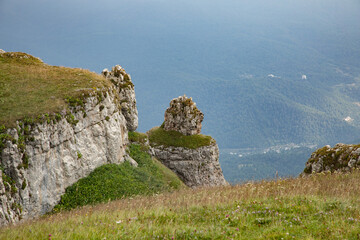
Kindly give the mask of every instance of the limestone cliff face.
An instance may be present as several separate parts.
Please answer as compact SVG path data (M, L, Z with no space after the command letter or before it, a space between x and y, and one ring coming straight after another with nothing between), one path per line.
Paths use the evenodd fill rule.
M154 156L179 176L187 186L191 187L208 186L219 186L228 184L223 175L219 162L219 150L215 140L212 139L207 146L202 146L194 149L183 147L163 146L165 145L151 144L150 152ZM170 102L170 106L165 113L165 120L163 125L164 131L176 131L187 136L200 134L201 128L201 123L204 117L203 113L197 108L195 103L192 100L192 98L188 98L184 95L174 99Z
M83 98L81 104L74 104L67 110L53 116L43 115L43 121L37 122L21 121L16 128L6 130L9 137L1 153L2 177L0 181L0 225L38 216L50 211L59 201L66 188L87 175L101 165L109 163L121 163L127 159L125 149L128 142L128 130L135 130L138 124L134 87L129 76L124 72L114 75L114 69L106 76L115 84L110 88L95 92ZM69 105L73 101L69 100Z
M171 170L176 173L183 182L189 187L210 186L215 186L228 185L224 177L219 162L219 150L217 145L214 141L211 145L202 147L195 149L191 149L179 147L151 147L152 154Z
M326 171L335 172L346 172L350 171L355 168L360 168L360 145L350 145L339 143L332 148L328 145L324 147L319 149L313 153L307 162L303 173L301 174L304 175L314 173L318 173Z

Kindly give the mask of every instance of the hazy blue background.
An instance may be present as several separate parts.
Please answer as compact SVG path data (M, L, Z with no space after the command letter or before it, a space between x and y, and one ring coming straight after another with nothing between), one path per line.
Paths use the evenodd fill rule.
M249 0L237 1L187 0L173 1L151 0L56 1L42 0L23 1L17 0L0 0L0 47L6 51L23 51L39 57L49 64L85 68L98 72L119 63L130 73L135 84L140 122L139 131L145 131L163 122L163 114L171 99L185 93L193 98L204 113L203 133L212 135L222 149L264 148L282 144L333 144L337 142L356 142L360 137L360 82L360 0L337 1L333 0ZM352 118L352 122L343 121L348 115ZM238 155L232 155L232 163L242 160L233 158ZM299 160L301 167L308 156L304 156L304 160ZM307 79L302 79L302 75L306 75Z

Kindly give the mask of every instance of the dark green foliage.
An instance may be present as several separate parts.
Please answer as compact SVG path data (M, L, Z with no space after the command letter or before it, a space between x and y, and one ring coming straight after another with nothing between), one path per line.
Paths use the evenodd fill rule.
M26 180L25 178L22 184L22 189L23 191L26 187L27 185Z
M108 117L107 115L105 118L106 121L109 121L110 119L109 115Z
M66 117L66 119L69 124L76 125L79 121L80 120L76 120L74 115L72 114L68 114Z
M104 105L101 105L99 108L100 112L101 111L104 109Z
M98 91L97 93L97 97L98 103L99 103L103 101L103 95L101 91Z
M194 149L205 146L209 146L211 144L215 142L216 141L210 137L212 136L208 136L200 134L193 135L187 136L180 133L176 131L166 131L162 128L158 128L154 128L149 131L149 140L151 145L155 146L160 145L167 146L182 147L187 148Z
M24 152L22 159L22 163L18 165L17 169L18 167L18 169L22 168L27 169L29 168L29 158L27 154L25 153Z
M77 151L77 155L78 159L82 158L82 156L81 152Z
M143 133L129 131L128 134L128 138L130 142L135 143L140 143L144 144L147 140L147 135Z
M312 173L312 166L310 165L306 167L305 168L303 171L304 173L308 174Z
M6 175L3 169L4 168L1 168L2 172L2 179L5 187L5 191L11 193L11 195L14 195L18 190L15 185L15 182L10 176ZM7 184L4 183L9 183Z
M177 189L183 186L182 182L171 171L155 160L152 159L150 155L142 151L140 145L130 145L130 156L139 163L137 168L133 167L127 162L119 165L113 164L104 165L94 170L88 177L81 179L73 185L67 188L65 193L62 197L60 202L54 209L55 212L63 209L69 209L89 204L93 204L135 195L147 195L159 192Z
M82 99L81 98L73 97L66 97L65 100L68 104L71 107L75 108L79 106L81 107L85 107L83 106L85 105Z

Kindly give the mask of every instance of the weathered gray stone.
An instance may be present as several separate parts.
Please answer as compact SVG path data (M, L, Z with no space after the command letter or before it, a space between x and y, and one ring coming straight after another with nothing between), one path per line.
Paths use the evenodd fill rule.
M131 165L134 167L137 167L138 165L138 163L132 158L128 155L125 156L125 161L128 161L130 164Z
M151 147L150 152L166 166L178 175L183 182L189 187L212 186L220 186L228 184L223 175L219 162L219 152L217 144L214 141L210 146L206 146L195 149L190 149L179 147Z
M115 65L110 72L105 68L102 72L104 76L112 81L115 85L119 87L119 96L121 100L120 105L121 103L121 111L127 122L127 127L129 131L135 131L138 125L138 113L136 105L136 100L135 95L134 86L131 80L131 76L128 74L126 72L120 65Z
M17 192L11 194L11 187L0 178L0 225L17 221L21 218L26 219L36 217L51 211L60 199L66 188L92 172L95 168L108 163L114 163L118 164L123 162L128 141L128 125L132 130L137 128L137 113L134 88L123 90L121 84L115 84L116 82L121 83L121 78L109 75L114 79L115 85L105 91L100 101L96 92L84 99L84 112L73 109L71 113L78 122L74 123L68 122L64 113L59 121L38 123L30 126L30 134L25 144L25 150L21 150L18 144L19 135L16 129L9 129L8 133L17 141L8 141L0 156L1 164L4 168L4 173L14 181ZM125 100L131 102L131 110L127 112L127 118L120 109L120 103ZM26 157L28 162L28 167L23 165ZM134 166L135 163L128 159Z
M205 146L193 149L178 147L152 146L149 152L179 176L186 185L190 187L211 186L219 186L228 184L223 175L219 162L219 149L214 139L209 146ZM185 135L190 135L199 134L201 130L201 123L204 116L202 112L196 108L196 104L192 100L192 98L188 98L184 95L174 99L170 103L170 107L166 110L165 115L164 130L168 131L170 130L177 131Z
M304 172L301 174L304 175L314 173L318 173L326 171L335 172L347 172L352 170L352 169L360 167L360 145L350 145L339 143L332 148L328 145L314 152L308 160Z
M188 98L184 95L173 99L170 103L170 107L165 111L165 115L164 128L167 131L171 130L180 132L185 135L190 135L199 134L201 131L202 123L204 116L202 112L197 108L195 103L192 100L192 98Z

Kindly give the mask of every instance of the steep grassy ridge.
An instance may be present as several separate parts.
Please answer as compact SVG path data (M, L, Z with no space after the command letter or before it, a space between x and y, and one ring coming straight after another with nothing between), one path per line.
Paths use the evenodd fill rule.
M200 189L188 189L154 196L136 197L132 199L125 199L92 207L90 206L69 212L63 212L16 226L1 228L0 239L173 239L344 239L359 239L360 205L359 197L360 191L360 171L355 171L351 174L319 174L307 178L285 179L274 181L266 181L229 187L208 188Z
M65 99L68 97L77 97L83 94L98 88L108 87L111 83L100 75L86 70L46 65L39 59L25 53L15 52L0 53L0 123L9 126L14 126L16 120L26 117L36 117L40 114L50 113L59 111L65 108L66 104Z

